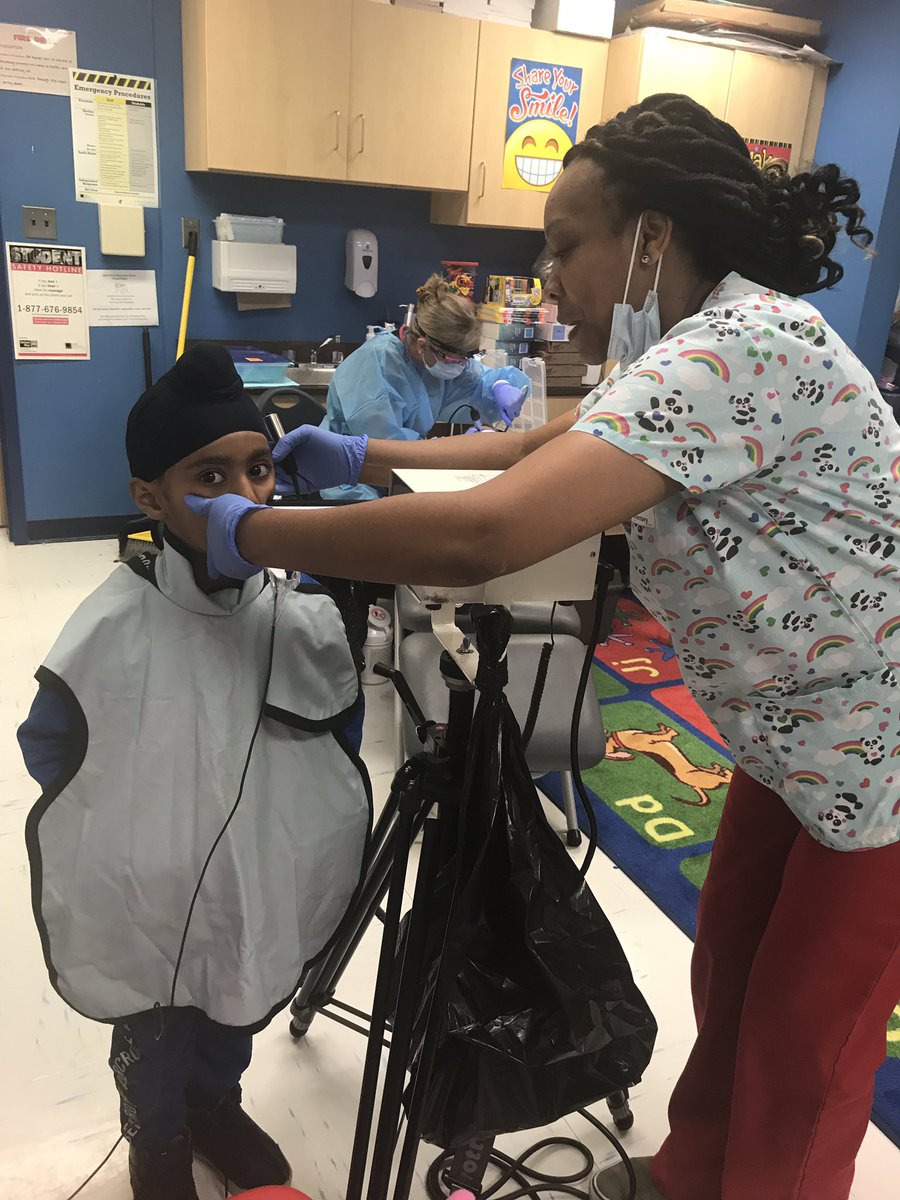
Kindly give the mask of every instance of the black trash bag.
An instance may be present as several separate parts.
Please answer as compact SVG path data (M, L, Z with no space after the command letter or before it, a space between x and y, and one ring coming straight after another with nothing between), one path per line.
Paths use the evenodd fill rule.
M497 645L489 646L489 630L479 629L481 660L478 681L480 693L473 724L458 850L438 878L433 897L431 958L439 1032L424 1111L423 1138L450 1149L479 1137L538 1127L638 1083L651 1057L658 1028L613 929L560 840L547 821L526 764L520 732L502 688L506 681L503 628ZM420 1012L416 1053L421 1053L428 1005ZM443 961L436 964L444 941Z

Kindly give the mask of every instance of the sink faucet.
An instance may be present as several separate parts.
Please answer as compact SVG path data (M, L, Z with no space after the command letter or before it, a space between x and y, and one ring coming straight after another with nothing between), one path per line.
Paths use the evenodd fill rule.
M310 351L310 357L309 359L310 365L316 365L318 361L318 353L332 342L334 341L334 336L331 336L321 343L317 348Z

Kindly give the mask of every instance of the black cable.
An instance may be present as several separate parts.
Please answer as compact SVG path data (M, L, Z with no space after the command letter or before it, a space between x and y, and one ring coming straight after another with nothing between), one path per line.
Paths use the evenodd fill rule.
M526 752L534 731L546 682L553 645L552 641L542 644L530 704L522 734L522 750Z
M497 1178L479 1192L479 1200L521 1200L525 1197L536 1200L549 1193L573 1196L580 1200L597 1200L590 1190L576 1186L586 1180L595 1169L594 1156L582 1142L569 1137L549 1137L536 1142L515 1159L493 1148L487 1162L499 1172ZM551 1174L526 1165L534 1155L550 1148L574 1150L582 1156L584 1164L580 1170L567 1175ZM445 1200L455 1187L447 1178L449 1168L456 1154L456 1150L443 1150L431 1163L426 1174L426 1189L431 1200ZM627 1173L629 1190L626 1200L636 1200L637 1179L628 1155L618 1139L595 1117L584 1108L575 1111L601 1132L618 1152ZM517 1184L518 1188L505 1192L500 1190L511 1182Z
M177 982L195 906L207 872L214 854L236 813L241 801L254 747L264 715L266 699L273 665L278 596L276 586L273 601L273 613L270 634L266 678L256 722L245 759L237 795L233 805L210 849L203 866L192 897L184 927L174 970L169 1007L174 1007Z
M151 343L149 328L145 327L142 332L142 346L144 367L145 383L145 388L149 389L153 384Z
M550 641L542 646L525 725L522 732L523 746L523 752L526 751L534 731L548 672L550 658L555 645L554 623L556 610L559 602L554 600L552 607L550 619Z
M124 1135L120 1134L113 1146L104 1158L90 1175L83 1181L81 1185L66 1198L66 1200L74 1200L96 1176L108 1162L111 1158L124 1138Z
M445 419L444 423L449 424L453 424L453 419L458 412L464 409L468 410L473 423L480 420L480 413L478 409L467 403L462 403L453 410L449 417Z
M570 764L575 787L585 812L589 828L589 842L586 854L580 869L581 877L585 878L594 856L599 835L596 817L581 776L579 764L579 740L581 711L591 671L596 644L602 620L605 599L613 572L609 565L602 561L598 563L595 588L596 602L594 615L577 688L570 732ZM601 582L605 577L605 585L601 587Z

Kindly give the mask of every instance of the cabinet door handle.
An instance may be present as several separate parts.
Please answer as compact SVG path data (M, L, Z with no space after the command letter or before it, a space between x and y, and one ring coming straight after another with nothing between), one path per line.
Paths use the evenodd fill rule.
M365 148L365 113L359 113L360 125L360 144L358 153L363 155Z
M335 138L334 151L339 151L340 147L340 131L341 113L339 110L335 110L333 115L335 119Z
M482 161L480 164L481 174L481 188L477 198L480 199L484 197L486 188L486 162Z

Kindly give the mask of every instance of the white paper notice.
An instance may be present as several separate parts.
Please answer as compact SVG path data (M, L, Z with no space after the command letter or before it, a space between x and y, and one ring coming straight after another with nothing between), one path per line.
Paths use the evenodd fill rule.
M87 281L89 305L89 323L93 326L155 326L159 324L155 272L151 270L97 270L87 271Z
M158 180L155 84L153 79L73 68L70 72L71 90L71 111L76 199L88 202L120 202L158 207Z
M6 243L6 256L8 272L15 358L27 360L84 360L90 357L86 286L85 251L83 247L41 245L33 243Z
M69 70L77 65L76 32L4 23L0 25L0 89L60 95L69 95Z

